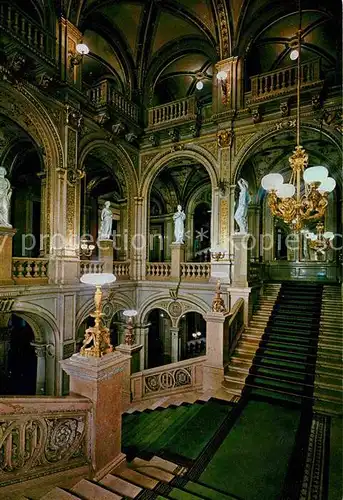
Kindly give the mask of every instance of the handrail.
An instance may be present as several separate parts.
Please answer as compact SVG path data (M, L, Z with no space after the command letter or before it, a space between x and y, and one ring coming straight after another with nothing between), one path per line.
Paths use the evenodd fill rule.
M224 326L224 363L226 362L234 350L243 331L245 327L244 322L244 312L245 302L243 298L239 298L232 307L230 311L230 316L228 322Z
M0 427L2 431L0 435L0 487L21 481L86 465L90 462L90 455L88 423L92 409L92 402L86 398L69 396L60 398L54 397L6 397L0 399Z
M135 401L145 398L150 398L166 394L182 392L186 390L193 390L202 388L203 378L203 366L206 356L202 356L194 359L185 360L158 367L145 370L131 375L131 390L132 400Z

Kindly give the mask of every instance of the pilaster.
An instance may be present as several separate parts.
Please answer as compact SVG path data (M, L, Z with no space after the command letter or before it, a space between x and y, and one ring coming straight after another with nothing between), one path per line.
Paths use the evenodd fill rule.
M10 285L14 283L12 276L12 255L13 237L17 231L15 229L8 227L0 227L0 285Z

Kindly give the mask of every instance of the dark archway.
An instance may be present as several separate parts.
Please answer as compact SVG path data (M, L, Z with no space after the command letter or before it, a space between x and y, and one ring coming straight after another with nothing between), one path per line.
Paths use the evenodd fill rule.
M188 312L181 317L179 325L179 332L181 340L181 359L187 359L207 354L206 353L206 323L201 314L197 312Z

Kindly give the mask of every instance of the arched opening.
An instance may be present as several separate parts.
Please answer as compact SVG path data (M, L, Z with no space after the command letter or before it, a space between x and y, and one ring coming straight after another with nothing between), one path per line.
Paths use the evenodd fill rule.
M292 234L292 228L282 220L272 216L268 206L266 193L261 186L261 180L267 173L282 173L285 183L290 182L291 170L289 164L289 158L294 151L295 143L295 130L287 130L267 137L257 145L252 148L243 165L236 174L236 179L243 178L248 181L252 201L249 206L248 217L248 229L254 238L255 243L251 253L256 260L270 263L270 269L276 269L279 262L284 261L287 268L287 262L307 262L319 260L324 261L331 265L338 262L339 252L329 248L319 255L312 249L307 235L312 232L317 233L317 225L319 221L306 221L299 234ZM342 189L339 169L341 153L339 149L327 135L305 125L301 130L301 142L309 157L309 167L323 165L328 169L330 176L335 178L337 184L335 190L329 196L329 203L323 220L324 230L338 234L342 234L342 214L340 208L340 202ZM302 188L301 195L305 194L304 185L300 184ZM287 278L285 273L283 279Z
M128 221L128 202L126 182L118 159L113 155L109 154L104 149L99 147L92 150L86 157L84 163L85 176L82 181L81 188L81 209L80 228L81 240L84 236L89 241L95 244L98 238L101 227L101 215L107 201L109 204L109 208L112 213L112 227L110 231L110 237L113 241L113 260L126 260L128 253L127 243ZM86 252L82 254L82 259L93 258L97 256L98 248L96 244L94 251L90 254Z
M114 348L119 345L125 343L125 332L126 318L123 314L124 310L118 310L113 316L111 320L110 327L110 333L111 343Z
M1 334L0 341L1 354L0 359L0 394L9 395L36 395L37 366L37 358L33 344L35 339L34 333L30 325L22 318L17 314L10 314L6 319L0 330Z
M6 176L11 185L12 191L10 213L10 223L16 229L16 233L13 239L13 255L19 257L38 257L40 253L41 233L41 181L40 174L42 170L42 158L40 150L27 133L22 130L19 126L1 114L0 119L0 139L4 140L8 145L0 155L1 164L7 171Z
M187 312L180 318L179 327L180 347L181 359L187 359L199 356L202 356L206 354L206 323L201 314L197 312Z
M198 248L205 249L211 247L211 236L210 232L211 182L208 172L202 165L189 158L171 160L158 174L151 185L149 200L149 262L167 262L171 260L171 244L175 241L173 216L180 204L186 216L184 224L185 257L187 261L198 260ZM205 217L201 219L200 212L206 213Z
M171 341L171 320L168 314L164 310L156 308L149 312L147 320L149 330L148 333L147 356L148 364L147 368L151 368L167 364L171 362L171 348L172 350Z
M211 234L211 207L210 203L206 202L200 202L196 207L194 211L193 220L193 224L194 228L193 233L193 261L211 261L210 240L206 237Z

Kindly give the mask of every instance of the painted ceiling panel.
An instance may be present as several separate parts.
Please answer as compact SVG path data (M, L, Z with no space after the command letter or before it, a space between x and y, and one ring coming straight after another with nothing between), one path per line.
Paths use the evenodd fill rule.
M185 8L195 15L199 19L203 22L203 23L211 32L215 37L215 26L213 17L210 5L210 0L179 0L178 3L182 4Z
M143 7L141 3L124 2L103 6L101 11L117 28L127 40L127 44L130 48L133 55L136 55L136 50L137 36Z
M123 72L122 68L113 48L111 46L107 41L103 39L100 35L95 32L90 30L86 30L84 36L84 41L88 46L93 54L96 54L114 68L123 81L125 81Z
M177 16L175 16L166 12L161 12L158 22L158 26L155 35L153 47L153 52L155 52L161 48L165 44L177 38L186 36L197 35L202 35L202 32L194 24L183 19Z
M285 37L290 38L296 36L297 31L299 26L299 19L298 15L293 14L286 17L275 23L269 28L263 32L263 38L268 37L272 38L275 37ZM305 29L319 19L323 17L320 13L312 11L314 12L303 12L302 17L302 28Z

